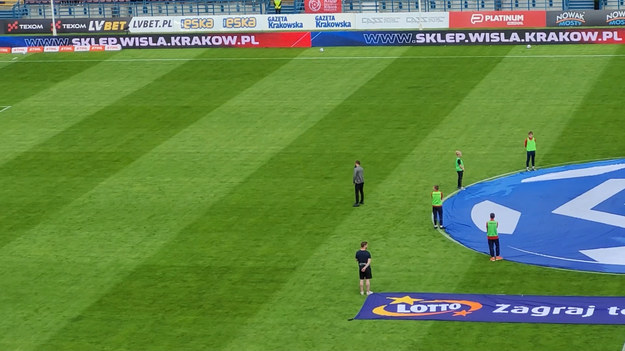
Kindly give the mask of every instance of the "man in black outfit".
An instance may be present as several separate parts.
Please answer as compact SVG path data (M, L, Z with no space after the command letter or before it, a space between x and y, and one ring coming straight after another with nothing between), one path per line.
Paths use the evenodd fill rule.
M355 258L358 263L359 267L360 287L360 294L364 296L364 283L366 279L366 294L369 295L373 293L370 289L370 279L372 278L371 267L371 254L367 250L368 242L364 241L361 244L361 248L356 253Z
M364 204L364 169L360 165L360 161L356 160L355 163L353 177L353 182L355 186L355 200L354 207L358 207ZM360 194L360 199L358 198Z

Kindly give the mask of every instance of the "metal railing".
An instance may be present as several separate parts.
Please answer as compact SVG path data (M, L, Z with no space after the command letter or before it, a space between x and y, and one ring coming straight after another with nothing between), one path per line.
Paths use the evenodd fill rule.
M625 10L625 0L600 0L599 4L601 8L601 9L608 10Z

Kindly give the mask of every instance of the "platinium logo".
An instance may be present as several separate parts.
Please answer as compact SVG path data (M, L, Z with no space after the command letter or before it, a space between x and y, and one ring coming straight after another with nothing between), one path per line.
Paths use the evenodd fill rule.
M482 304L474 301L462 300L454 300L440 299L428 300L411 297L407 295L403 297L386 297L393 302L376 307L372 311L374 314L382 316L401 317L412 317L427 316L445 314L452 314L452 316L465 316L482 308Z

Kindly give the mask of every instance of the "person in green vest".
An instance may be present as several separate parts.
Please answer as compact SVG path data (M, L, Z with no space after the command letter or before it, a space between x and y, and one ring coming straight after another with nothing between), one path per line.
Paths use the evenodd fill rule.
M486 224L487 236L490 256L490 261L502 260L503 259L500 255L500 246L497 228L498 228L498 223L495 219L495 214L490 212L490 220Z
M531 163L532 167L531 170L534 171L535 169L535 163L536 145L536 141L535 139L532 131L529 131L528 136L525 140L525 146L527 155L526 162L526 171L530 171L529 164L531 158Z
M273 0L274 7L276 15L281 13L281 6L282 0Z
M456 155L456 159L455 166L457 173L458 176L457 181L457 189L460 190L464 189L464 187L462 187L463 174L465 169L464 164L462 159L462 155L461 151L457 150L455 153Z
M442 203L443 197L443 193L439 189L439 185L434 185L433 190L431 194L432 204L432 211L433 215L434 229L438 229L438 223L440 223L440 229L444 229L443 222L443 207ZM438 221L436 220L438 216Z

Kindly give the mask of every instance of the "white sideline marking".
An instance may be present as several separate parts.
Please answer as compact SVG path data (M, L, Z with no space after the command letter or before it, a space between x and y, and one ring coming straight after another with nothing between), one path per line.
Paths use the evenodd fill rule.
M522 180L521 183L554 180L567 179L591 176L599 175L619 170L625 168L625 164L621 163L620 164L616 164L604 166L596 166L592 167L558 172L527 178Z
M255 61L259 60L263 61L270 60L348 60L381 60L385 59L390 60L416 60L465 59L488 58L541 59L547 59L560 58L564 59L573 58L602 58L625 57L623 54L598 54L594 55L481 55L459 56L355 56L295 57L244 57L188 58L146 58L124 59L115 58L107 59L62 60L37 60L19 61L14 63L60 63L83 62L165 62L188 61Z
M13 106L0 106L0 113L5 111L12 107Z

